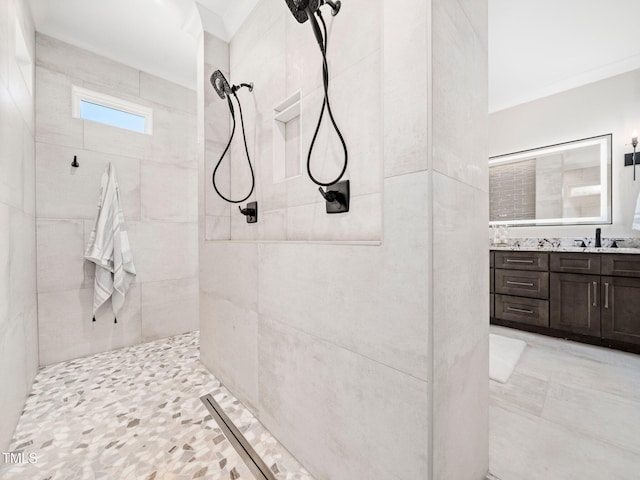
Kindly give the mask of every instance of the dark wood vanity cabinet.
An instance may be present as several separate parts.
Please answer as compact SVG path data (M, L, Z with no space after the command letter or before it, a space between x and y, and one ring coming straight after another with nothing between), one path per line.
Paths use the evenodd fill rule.
M559 273L551 272L550 277L550 327L555 329L599 337L601 333L600 276L590 275Z
M495 251L491 271L492 323L500 324L602 345L637 351L640 344L640 255L560 252Z
M640 344L640 278L601 276L602 285L601 292L602 303L601 326L602 337L606 339L635 344Z

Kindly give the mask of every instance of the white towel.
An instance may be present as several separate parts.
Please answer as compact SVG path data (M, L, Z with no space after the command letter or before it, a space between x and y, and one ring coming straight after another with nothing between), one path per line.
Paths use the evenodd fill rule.
M632 229L639 230L640 230L640 195L639 193L638 197L632 225Z
M111 297L113 311L116 318L124 303L125 296L136 274L129 242L126 230L118 185L114 166L110 162L102 177L102 186L99 201L97 218L84 257L88 260L96 264L93 312L95 322L95 314L99 307Z

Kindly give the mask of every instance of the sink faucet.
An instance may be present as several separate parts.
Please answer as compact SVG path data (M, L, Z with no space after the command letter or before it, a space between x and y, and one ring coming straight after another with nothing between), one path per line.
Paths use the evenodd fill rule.
M601 241L601 228L596 228L595 237L595 247L597 248L602 246Z

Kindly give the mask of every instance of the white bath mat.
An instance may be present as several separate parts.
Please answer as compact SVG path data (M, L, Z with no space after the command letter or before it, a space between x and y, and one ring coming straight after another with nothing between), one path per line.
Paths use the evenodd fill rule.
M513 371L526 346L526 342L516 339L494 334L490 334L490 365L489 378L505 384Z

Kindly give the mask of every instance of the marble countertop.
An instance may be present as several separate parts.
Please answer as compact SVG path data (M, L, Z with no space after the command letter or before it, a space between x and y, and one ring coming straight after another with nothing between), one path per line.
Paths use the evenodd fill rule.
M496 244L490 241L490 250L515 251L565 252L593 253L616 254L640 254L640 238L615 238L602 238L602 247L595 247L595 238L572 238L568 237L556 238L524 238L509 238L506 244ZM612 247L613 243L617 243L618 247ZM577 246L581 243L586 246Z
M640 248L635 248L621 247L617 248L607 247L588 247L566 246L553 246L549 245L541 246L530 246L508 245L490 245L490 250L501 251L529 251L552 252L568 252L591 253L631 254L640 254Z

